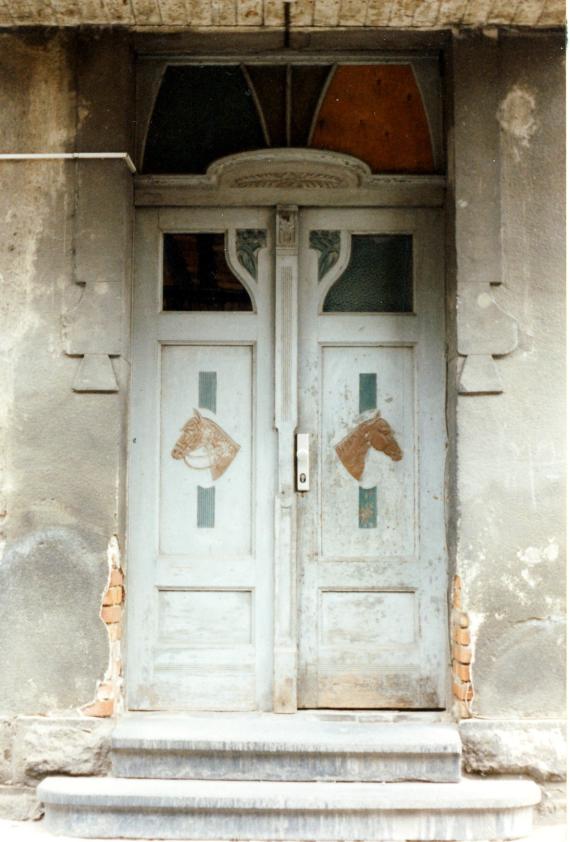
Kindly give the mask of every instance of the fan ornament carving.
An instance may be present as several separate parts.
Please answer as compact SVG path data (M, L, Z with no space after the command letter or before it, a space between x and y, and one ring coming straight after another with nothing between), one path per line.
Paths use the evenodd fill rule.
M240 153L221 159L210 166L207 172L207 178L219 187L235 189L260 189L281 191L294 190L334 190L356 188L367 182L371 175L369 167L361 161L346 154L320 150L287 148L283 149L260 150Z
M348 186L347 180L337 175L331 173L310 171L300 172L288 171L275 171L271 172L258 173L237 177L234 182L235 186L241 188L253 187L260 188L305 189L337 189Z

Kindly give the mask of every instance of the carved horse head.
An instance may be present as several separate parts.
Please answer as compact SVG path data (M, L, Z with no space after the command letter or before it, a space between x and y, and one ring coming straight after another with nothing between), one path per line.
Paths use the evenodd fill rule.
M361 480L364 472L367 454L370 447L385 454L394 461L400 461L403 454L394 436L391 428L387 421L381 417L380 412L376 411L371 418L363 421L359 424L335 446L336 453L349 474L359 481Z
M186 423L172 451L172 459L183 460L188 467L198 470L210 470L213 481L219 478L227 469L239 451L240 447L223 429L213 421L202 416L195 408L193 415ZM192 455L198 461L192 462L188 458Z

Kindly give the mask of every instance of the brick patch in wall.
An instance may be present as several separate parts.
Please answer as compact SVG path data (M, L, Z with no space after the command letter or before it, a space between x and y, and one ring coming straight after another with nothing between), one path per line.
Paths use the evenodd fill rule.
M124 585L124 575L121 565L120 551L116 535L109 542L107 553L109 573L100 609L100 617L106 627L109 641L109 662L103 680L98 682L94 700L80 709L81 714L93 717L110 717L123 711L123 676L121 646L125 592Z
M462 584L459 576L455 576L453 582L452 615L451 619L452 631L452 686L453 694L460 708L461 718L469 718L471 714L471 705L474 695L471 670L472 656L469 616L462 608Z

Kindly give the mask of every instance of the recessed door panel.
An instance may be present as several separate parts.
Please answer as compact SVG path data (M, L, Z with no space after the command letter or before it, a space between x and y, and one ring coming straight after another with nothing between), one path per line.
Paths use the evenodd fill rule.
M160 551L162 555L184 555L189 560L221 560L225 558L246 558L252 555L253 539L252 498L252 404L254 396L252 386L253 346L223 346L161 345L161 388L160 509Z
M414 384L414 349L410 347L366 347L338 345L321 347L322 391L321 395L322 423L319 445L321 466L320 535L321 557L328 560L364 559L381 563L384 558L410 558L414 554L416 523L415 501L416 477L415 405Z
M299 643L299 706L345 708L438 708L445 704L446 588L443 494L443 468L445 451L442 266L439 215L418 211L306 210L301 227L300 374L299 430L310 435L312 490L298 495Z
M273 289L270 211L214 210L145 210L138 213L133 367L129 512L128 655L127 698L129 708L151 710L250 710L271 707L272 618L273 506L270 491L274 482L273 383Z

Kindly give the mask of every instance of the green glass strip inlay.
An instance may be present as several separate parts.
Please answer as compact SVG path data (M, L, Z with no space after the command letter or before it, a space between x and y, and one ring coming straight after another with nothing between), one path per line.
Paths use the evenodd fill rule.
M197 528L214 528L215 524L215 487L205 488L198 486L197 509Z
M217 372L211 372L199 371L199 399L198 397L199 408L207 409L215 413L217 405Z
M359 488L359 528L364 529L377 528L377 487L369 489Z
M362 413L368 410L377 408L377 377L376 373L360 373L359 378L359 412Z

